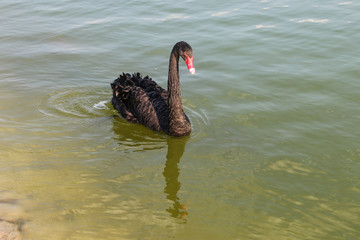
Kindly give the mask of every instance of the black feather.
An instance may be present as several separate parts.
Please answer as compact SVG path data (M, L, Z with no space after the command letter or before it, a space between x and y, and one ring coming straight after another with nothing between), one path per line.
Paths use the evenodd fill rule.
M128 121L134 123L139 123L144 125L155 131L162 131L173 136L183 136L189 134L191 130L190 122L182 108L181 94L178 67L178 63L180 55L184 59L189 56L192 60L192 48L185 42L178 42L174 47L170 56L168 82L168 92L160 86L148 76L143 78L140 73L128 74L130 73L122 73L111 85L113 92L112 104L117 111Z
M167 102L167 92L148 76L142 78L141 73L135 73L132 75L124 73L111 84L113 91L113 96L112 103L115 109L127 120L134 123L140 123L150 128L155 131L163 131L168 134L169 117L169 110Z

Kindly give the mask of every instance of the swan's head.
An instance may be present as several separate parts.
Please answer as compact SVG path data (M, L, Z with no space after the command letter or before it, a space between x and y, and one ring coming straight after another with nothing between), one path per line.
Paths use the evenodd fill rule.
M186 63L187 66L189 71L191 74L195 74L195 68L193 64L193 52L191 46L187 43L183 41L178 43L174 46L178 48L178 53Z

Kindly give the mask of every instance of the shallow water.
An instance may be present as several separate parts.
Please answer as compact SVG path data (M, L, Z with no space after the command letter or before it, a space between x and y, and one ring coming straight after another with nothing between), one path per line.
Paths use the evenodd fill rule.
M360 232L360 149L359 144L360 124L359 19L360 4L354 1L294 1L266 0L241 2L189 1L176 2L148 1L123 2L71 1L5 1L0 4L0 190L16 194L24 211L26 222L23 228L24 239L356 239ZM182 62L180 70L184 108L192 123L193 132L189 137L177 139L153 132L141 126L128 123L116 115L109 102L112 94L109 84L122 72L141 72L166 87L169 54L173 44L181 40L189 42L194 50L195 75L191 76Z

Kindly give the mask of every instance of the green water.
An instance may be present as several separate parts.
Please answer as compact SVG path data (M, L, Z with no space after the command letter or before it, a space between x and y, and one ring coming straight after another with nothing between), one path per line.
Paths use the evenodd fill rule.
M273 0L219 3L214 1L152 2L136 1L132 2L60 1L5 1L0 3L0 193L15 194L22 212L19 217L26 220L22 231L25 239L355 239L360 235L360 125L359 16L360 4L354 1L304 1L300 2ZM149 75L161 85L166 87L169 54L173 44L183 39L193 46L196 75L190 76L183 62L179 65L184 108L192 123L193 132L189 137L177 139L153 132L141 126L128 123L116 115L109 102L112 96L110 84L120 73L140 71L144 75Z

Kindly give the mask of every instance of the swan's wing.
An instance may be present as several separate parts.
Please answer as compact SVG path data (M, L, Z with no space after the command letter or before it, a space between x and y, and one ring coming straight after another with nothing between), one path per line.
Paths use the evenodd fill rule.
M157 83L147 76L143 79L139 72L132 75L123 73L122 75L111 84L113 91L113 96L112 103L114 107L127 121L135 123L140 123L156 131L161 131L168 132L169 118L169 110L167 102L167 92L157 84Z
M117 111L121 114L121 116L129 122L134 123L139 123L138 119L134 115L133 113L129 111L129 110L124 103L116 99L116 97L113 97L112 102L112 104Z
M169 122L168 118L169 114L169 110L165 100L163 98L159 92L155 91L146 91L140 87L134 87L131 92L131 96L130 99L131 103L128 107L133 109L134 114L139 122L148 127L156 131L161 131L168 132L168 126Z
M166 90L164 89L154 81L148 76L141 78L140 72L132 76L132 79L136 79L137 80L133 81L137 83L135 85L140 87L145 91L148 93L154 92L156 93L160 93L161 97L164 99L166 104L167 104L168 94Z
M131 91L131 95L130 99L132 101L128 108L133 108L134 115L136 116L139 122L148 127L156 131L161 131L168 132L169 120L169 111L167 98L168 96L167 91L160 86L148 76L142 77L140 73L134 73L131 78L132 83L133 82L134 86Z

